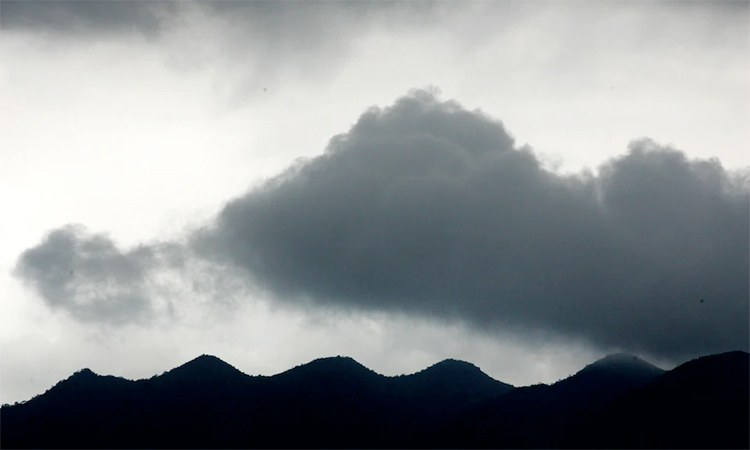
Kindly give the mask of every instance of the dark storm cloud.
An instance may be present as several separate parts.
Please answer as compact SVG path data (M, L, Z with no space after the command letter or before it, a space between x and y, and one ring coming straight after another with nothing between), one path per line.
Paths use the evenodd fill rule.
M369 22L382 16L385 20L396 19L401 13L410 12L423 15L424 19L439 8L434 2L415 2L411 4L389 1L349 2L295 2L273 1L185 1L181 2L142 0L119 1L93 0L3 0L0 23L6 30L27 30L73 36L88 35L102 35L136 31L149 35L157 35L189 8L193 8L210 16L218 16L246 24L251 28L263 29L267 33L287 33L292 29L300 37L316 39L316 34L345 25L334 20L342 17L335 15L342 12L349 19L358 19ZM359 23L360 31L363 23Z
M322 156L300 162L266 184L227 204L212 227L197 234L193 244L200 253L245 271L257 283L281 299L369 310L402 311L462 319L486 328L541 329L589 339L596 344L676 357L748 347L748 240L750 208L747 186L736 180L715 161L690 161L683 153L643 140L631 143L628 153L603 165L597 174L560 175L545 169L529 148L518 148L501 123L452 102L442 102L429 92L417 91L385 109L374 108L363 114L348 133L334 137Z
M164 25L188 7L194 7L209 14L230 18L247 23L255 23L271 32L279 32L279 23L286 21L286 26L294 25L300 35L307 35L313 32L309 27L324 28L336 27L343 25L330 21L337 12L349 14L351 19L374 20L378 14L386 19L397 19L400 14L406 12L421 14L423 20L442 7L439 3L426 1L407 4L397 1L329 2L316 1L302 2L267 1L216 1L212 0L179 2L150 0L109 1L105 0L3 0L1 23L4 28L74 34L81 33L102 34L136 30L146 33L157 33L164 30Z
M26 30L42 33L48 33L54 36L89 37L96 35L109 35L136 32L152 37L162 31L162 18L177 11L177 2L137 1L68 1L6 0L0 7L0 25L5 31Z
M248 96L259 95L263 87L275 86L287 74L305 76L294 78L308 80L330 74L345 59L358 39L367 37L375 28L402 28L412 30L435 21L450 5L431 2L397 2L379 1L357 2L301 1L154 1L11 1L2 2L0 25L4 31L28 33L47 38L63 45L73 45L100 39L114 39L133 34L143 35L161 50L169 63L181 69L208 67L222 70L220 86L233 101L240 101Z
M50 307L64 310L83 321L117 324L146 321L151 318L153 306L147 289L149 270L157 265L173 265L179 262L180 255L176 249L169 246L142 246L128 252L121 252L106 235L91 235L81 226L67 226L50 232L40 244L26 251L20 256L15 270L17 275L32 285Z

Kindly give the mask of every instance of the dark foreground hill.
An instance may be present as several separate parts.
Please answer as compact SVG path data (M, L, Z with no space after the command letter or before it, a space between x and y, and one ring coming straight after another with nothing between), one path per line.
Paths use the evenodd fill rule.
M85 368L27 403L2 408L0 420L0 443L3 448L127 448L150 447L174 448L323 447L373 447L392 446L414 431L433 427L439 422L456 416L479 402L509 392L513 386L494 380L469 363L447 360L415 374L396 377L385 377L370 370L350 358L339 357L319 359L271 377L246 375L216 357L204 355L173 370L147 380L132 381L109 376L99 376Z
M604 448L750 448L750 360L747 353L738 351L696 359L686 363L665 374L643 389L638 389L614 401L606 411L588 424L588 429L577 435L569 445Z
M443 448L469 447L474 448L554 448L562 446L567 436L604 411L611 402L636 388L646 386L662 375L664 371L634 356L622 354L608 356L590 365L568 378L551 385L537 385L515 389L506 395L485 401L455 420L421 439L430 441L430 447Z
M274 376L249 376L217 358L205 355L159 376L137 381L98 375L85 368L30 401L0 409L0 445L4 448L269 448L483 447L487 448L616 447L641 448L663 447L748 448L748 354L741 351L697 359L666 373L644 361L629 355L611 355L554 384L517 388L492 379L472 364L448 359L412 375L388 377L377 374L348 357L322 358ZM681 426L695 427L686 433Z

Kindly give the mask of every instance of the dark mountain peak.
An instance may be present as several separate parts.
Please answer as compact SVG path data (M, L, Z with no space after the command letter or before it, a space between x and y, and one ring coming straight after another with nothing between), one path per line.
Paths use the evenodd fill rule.
M61 386L81 386L90 385L104 378L95 373L88 368L84 368L75 372L69 377L57 383L52 389L58 388L59 390Z
M430 367L435 368L445 368L463 370L472 370L476 371L481 369L469 362L448 358L437 363Z
M446 359L426 368L419 372L406 376L406 378L414 380L414 382L426 383L425 386L430 386L434 389L447 389L465 392L471 391L486 392L491 391L500 393L504 393L514 388L513 386L496 380L485 373L477 366L468 362L452 359Z
M587 366L575 374L553 385L562 405L586 403L588 408L597 408L602 407L615 398L626 393L633 388L640 388L648 385L663 375L665 371L636 356L623 353L617 353L605 357Z
M611 366L638 364L644 361L638 357L638 356L626 353L615 353L606 356L600 359L589 365L590 366L596 366L600 367Z
M66 379L59 382L58 384L87 384L103 378L105 378L97 374L88 368L84 368L75 372L71 376Z
M337 364L341 365L346 364L351 365L355 365L365 367L351 357L338 355L336 356L318 358L310 362L309 364Z
M110 385L110 379L116 378L109 376L101 376L95 373L88 368L84 368L75 372L68 378L60 381L47 391L55 396L81 395L84 392L91 390L99 389Z
M94 372L88 368L84 368L74 373L69 379L77 379L82 380L95 378L99 376Z
M453 375L459 375L474 376L478 375L487 376L480 368L471 363L454 359L445 359L417 373L418 374Z
M173 378L177 377L187 379L199 380L228 378L247 377L244 373L217 357L204 354L182 365L163 374L162 377Z
M665 371L642 359L634 355L623 353L616 353L604 357L587 366L575 375L597 372L614 372L622 374L649 376L655 377L664 373Z
M234 367L215 356L211 355L203 354L177 368L185 368L209 370L217 370L215 369L223 370L230 368L236 370Z
M186 365L198 366L203 367L210 367L231 366L219 358L215 356L206 354L202 354L185 364Z
M347 373L376 373L371 370L350 357L344 356L335 356L316 359L308 363L296 367L286 372L302 370L306 372L329 372L334 373L338 372Z
M271 378L277 382L310 383L343 383L345 384L356 381L361 382L384 378L384 377L369 369L350 357L337 356L316 359L308 363L300 365L272 377Z

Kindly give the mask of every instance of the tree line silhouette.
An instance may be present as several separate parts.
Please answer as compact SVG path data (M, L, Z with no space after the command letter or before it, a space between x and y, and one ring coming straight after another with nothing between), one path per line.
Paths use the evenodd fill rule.
M249 376L213 356L204 355L177 368L149 379L132 381L112 376L100 376L85 368L29 401L0 408L0 444L5 448L391 448L655 448L749 448L748 352L732 352L696 359L666 373L646 362L628 355L611 355L552 385L516 387L494 380L470 363L453 360L443 361L415 374L392 377L381 376L347 357L323 358L273 376Z

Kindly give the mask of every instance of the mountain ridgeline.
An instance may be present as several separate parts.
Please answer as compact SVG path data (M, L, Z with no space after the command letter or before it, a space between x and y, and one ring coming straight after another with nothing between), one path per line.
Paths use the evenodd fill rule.
M4 448L363 448L460 448L749 448L750 399L748 389L750 363L747 352L733 352L696 359L666 372L632 355L611 355L554 384L516 387L494 380L470 363L447 359L415 374L385 377L346 357L322 358L273 376L249 376L214 356L204 355L159 376L136 381L110 376L100 376L85 368L30 401L0 408L0 444Z

